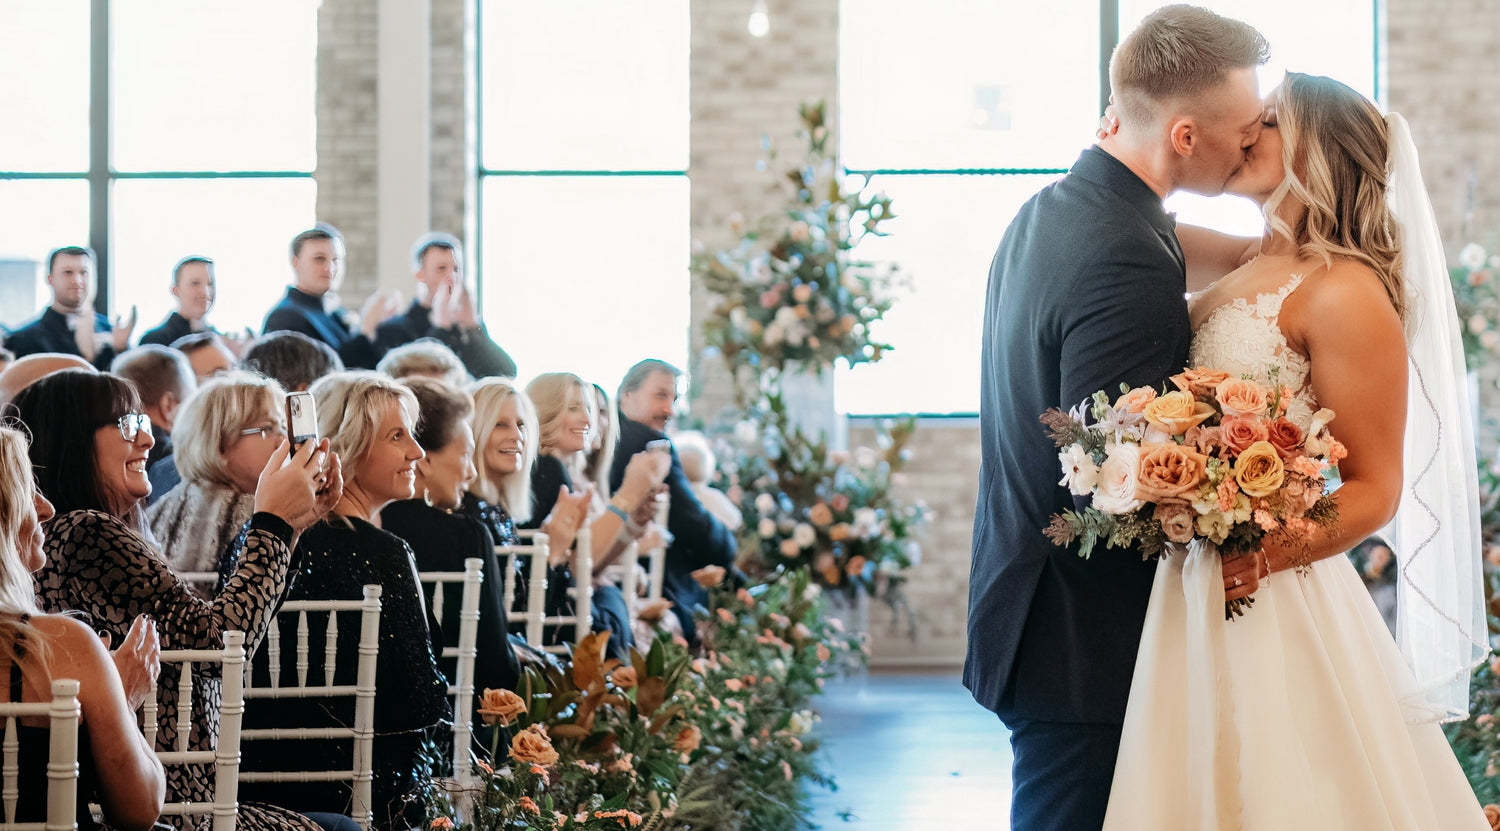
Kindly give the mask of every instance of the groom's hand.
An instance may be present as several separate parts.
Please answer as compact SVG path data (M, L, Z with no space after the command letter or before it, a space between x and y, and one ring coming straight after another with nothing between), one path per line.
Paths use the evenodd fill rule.
M1224 559L1222 565L1226 602L1248 597L1258 589L1260 580L1268 575L1268 565L1264 552L1258 550L1253 553Z

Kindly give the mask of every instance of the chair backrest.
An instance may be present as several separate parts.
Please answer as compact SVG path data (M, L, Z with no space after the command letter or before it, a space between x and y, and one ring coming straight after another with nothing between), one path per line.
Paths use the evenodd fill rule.
M505 571L507 608L514 609L516 587L517 561L524 558L528 576L526 609L523 614L526 642L545 652L565 654L569 648L566 643L547 643L546 627L573 627L573 642L589 633L592 623L592 608L593 570L591 529L586 525L579 529L575 538L575 552L571 561L573 581L567 592L573 601L574 615L547 615L545 607L548 581L547 559L551 550L546 535L539 532L521 532L517 537L531 540L530 544L496 547L496 553Z
M382 587L377 584L363 586L363 601L289 601L281 605L278 615L296 615L297 622L295 678L282 678L281 665L282 645L279 625L272 623L264 645L269 663L270 687L252 687L248 670L245 675L244 699L331 697L347 696L355 699L353 727L244 729L241 733L241 740L351 739L353 744L351 769L328 771L240 771L240 782L351 782L353 794L351 817L367 830L373 820L371 797L373 766L374 706ZM339 638L337 612L360 611L359 652L355 685L334 685L334 658ZM321 676L309 684L309 658L312 636L307 622L309 613L329 613L323 636L326 648Z
M477 558L465 559L465 570L461 572L419 572L421 583L432 585L431 606L433 618L442 621L444 608L451 600L445 591L446 586L461 586L461 603L456 643L450 646L445 642L441 658L455 658L456 668L448 693L453 696L454 776L459 782L467 782L473 777L470 751L474 689L474 668L477 652L477 639L480 616L479 604L483 577L481 560Z
M621 578L621 591L625 598L633 624L637 608L641 605L639 598L639 577L637 572L640 559L644 556L647 561L647 601L659 600L663 593L666 552L665 547L657 546L642 552L636 542L631 542L618 560L623 572ZM671 505L666 497L657 504L655 521L661 528L666 529Z
M15 702L0 704L0 715L5 721L5 736L0 748L0 797L4 810L0 831L77 831L78 731L81 714L78 699L80 684L78 680L58 679L51 683L52 700L48 703L25 703ZM20 792L19 746L18 727L20 718L48 716L50 722L47 773L46 816L44 822L21 823L14 821Z
M162 664L177 664L179 668L175 744L171 750L160 750L156 752L163 765L215 764L215 790L212 802L182 802L165 804L162 816L179 816L212 815L212 831L234 831L237 820L237 800L241 729L244 707L243 681L246 658L243 631L226 631L224 635L224 647L220 650L162 650L160 657ZM192 751L187 748L193 721L193 684L195 665L204 663L222 663L221 700L219 706L219 735L214 751ZM143 708L144 732L150 746L155 748L159 730L157 691L153 685Z

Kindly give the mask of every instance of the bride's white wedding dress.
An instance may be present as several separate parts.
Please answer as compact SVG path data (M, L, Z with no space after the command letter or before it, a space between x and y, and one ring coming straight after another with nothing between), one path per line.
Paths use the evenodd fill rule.
M1401 704L1416 695L1416 682L1350 560L1342 554L1312 563L1309 573L1278 572L1261 586L1245 616L1224 621L1222 577L1217 555L1196 546L1165 556L1158 567L1138 657L1105 824L1106 831L1377 831L1486 831L1490 828L1438 724L1410 717ZM1287 416L1304 428L1317 407L1309 382L1309 360L1289 349L1277 322L1280 306L1303 280L1293 274L1279 292L1229 302L1211 311L1195 333L1190 363L1265 379L1271 366L1279 367L1279 381L1296 391Z

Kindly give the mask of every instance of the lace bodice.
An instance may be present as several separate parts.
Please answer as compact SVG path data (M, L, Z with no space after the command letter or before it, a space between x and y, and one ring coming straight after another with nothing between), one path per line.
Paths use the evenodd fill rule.
M1287 412L1287 419L1305 428L1318 408L1310 383L1310 360L1289 347L1278 320L1283 301L1303 282L1303 275L1294 275L1276 292L1257 295L1253 302L1246 298L1237 298L1210 311L1195 331L1190 349L1190 365L1223 370L1234 376L1245 376L1269 385L1275 372L1275 383L1291 388L1293 393ZM1194 295L1189 301L1190 309L1200 301L1202 295Z

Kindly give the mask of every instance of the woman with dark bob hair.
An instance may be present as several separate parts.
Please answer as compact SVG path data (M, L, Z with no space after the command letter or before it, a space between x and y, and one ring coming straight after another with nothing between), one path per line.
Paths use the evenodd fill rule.
M41 493L53 503L57 513L46 525L46 563L36 574L42 608L49 613L82 612L89 616L91 626L117 643L125 641L138 617L154 621L165 649L221 649L224 631L243 631L247 652L253 652L265 634L287 582L292 538L327 512L343 492L340 471L325 442L306 445L293 456L284 441L261 473L255 497L255 512L233 544L237 565L218 597L204 600L179 580L146 529L140 503L151 492L144 462L154 440L134 386L117 376L68 369L40 379L22 391L12 403L32 434L30 457ZM188 742L190 750L212 750L217 743L220 682L216 665L198 669L192 686L195 704ZM167 801L210 801L214 790L212 765L173 766L167 773ZM157 750L171 750L177 741L178 671L173 665L162 668L157 689L160 707ZM238 823L241 828L316 831L314 820L276 807L241 804Z

